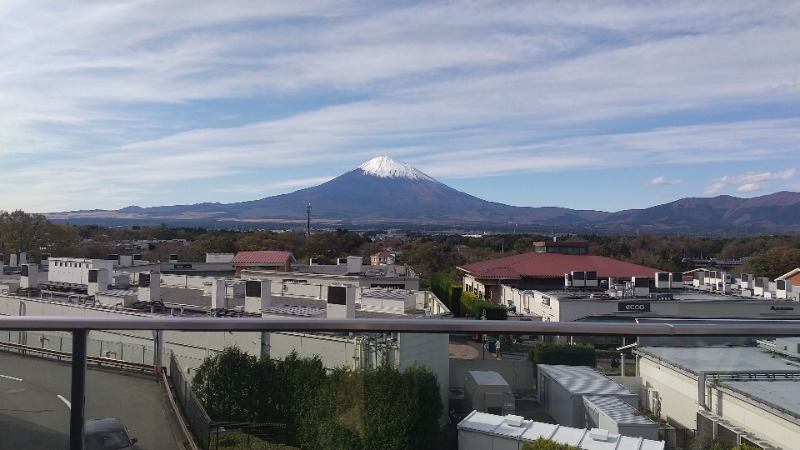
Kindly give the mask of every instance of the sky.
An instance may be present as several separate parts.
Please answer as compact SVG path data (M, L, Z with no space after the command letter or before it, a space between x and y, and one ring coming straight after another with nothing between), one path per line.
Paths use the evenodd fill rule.
M0 5L0 211L46 212L254 200L319 185L377 156L389 156L407 163L451 187L483 199L518 206L552 206L609 211L649 207L687 197L726 195L752 197L784 190L800 192L800 1L598 1L416 2L90 1L4 0Z

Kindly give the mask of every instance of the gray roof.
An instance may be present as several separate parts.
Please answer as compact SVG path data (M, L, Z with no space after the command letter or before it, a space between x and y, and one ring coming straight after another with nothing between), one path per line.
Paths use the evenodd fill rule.
M645 347L637 350L645 357L657 359L695 374L701 371L740 371L767 372L771 370L797 372L790 375L776 374L768 379L760 378L750 378L747 374L739 376L738 379L726 378L720 380L720 385L736 392L745 398L800 419L800 366L789 364L780 357L773 357L771 352L755 347L719 347L685 348Z
M743 370L763 371L768 370L785 370L795 368L800 372L800 368L788 365L779 358L773 358L771 352L755 347L736 347L721 346L717 347L640 347L637 351L643 356L657 359L695 374L702 371Z
M613 420L618 424L631 425L659 426L656 423L641 414L627 403L615 397L609 396L600 396L588 395L584 397L584 401L587 405L593 405L599 411L601 411Z
M632 396L636 394L602 374L589 367L583 366L549 365L543 364L539 364L537 369L551 378L565 389L572 394L581 395L611 395Z
M480 385L493 386L503 386L508 387L509 385L505 379L497 372L491 371L469 371L470 374L476 382L476 383Z

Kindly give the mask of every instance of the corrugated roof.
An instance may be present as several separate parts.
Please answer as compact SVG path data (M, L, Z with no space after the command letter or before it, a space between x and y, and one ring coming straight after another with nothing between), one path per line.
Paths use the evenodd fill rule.
M602 374L589 367L583 366L549 365L540 364L537 367L539 371L546 374L572 394L589 395L612 395L631 396L636 394Z
M516 279L526 277L547 277L552 278L561 277L572 271L595 271L600 278L613 277L618 278L641 277L653 277L654 273L662 270L595 255L573 255L553 253L534 253L521 254L492 260L483 261L466 265L459 268L477 278L497 278Z
M633 407L616 397L608 396L602 396L586 395L583 399L587 406L592 405L599 411L601 411L613 420L618 424L631 425L658 426L656 423L641 414Z
M288 261L294 261L294 257L290 252L282 251L240 251L235 255L231 261L232 264L282 264Z

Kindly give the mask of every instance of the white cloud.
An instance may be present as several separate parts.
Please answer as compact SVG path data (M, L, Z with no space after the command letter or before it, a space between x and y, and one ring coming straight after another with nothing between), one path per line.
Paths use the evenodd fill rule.
M734 176L725 176L718 178L712 180L710 185L706 187L705 192L708 195L714 195L722 192L729 187L735 187L738 192L747 193L768 190L771 186L770 181L787 180L793 178L795 174L795 169L788 169L781 172L747 172L746 174Z
M796 37L797 2L776 2L769 8L750 2L669 3L610 2L600 5L577 2L490 3L411 3L383 6L354 2L295 2L254 5L250 2L35 2L7 0L0 12L0 93L0 178L3 190L0 209L17 202L36 210L112 207L89 199L96 188L112 189L114 203L233 201L235 193L255 192L253 173L269 178L255 183L274 194L354 167L378 154L393 154L435 177L479 177L509 174L635 167L664 173L650 184L673 184L677 177L660 169L665 165L710 164L782 160L800 143L800 120L790 107L799 88L792 54L800 52ZM709 189L761 190L769 180L734 183L713 180ZM30 166L35 166L39 187L30 187ZM68 173L70 189L57 188Z
M667 186L678 185L682 183L682 180L674 179L667 179L663 176L658 176L650 181L649 184L653 186Z

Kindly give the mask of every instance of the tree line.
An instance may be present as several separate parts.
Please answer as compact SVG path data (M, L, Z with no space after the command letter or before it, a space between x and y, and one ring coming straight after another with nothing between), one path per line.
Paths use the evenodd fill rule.
M460 276L457 267L475 262L534 251L534 242L552 240L552 236L528 233L485 235L432 234L415 231L379 231L357 232L344 229L328 230L315 230L307 237L304 230L285 231L271 230L221 230L189 227L145 226L112 228L89 225L72 226L50 222L42 215L17 210L12 212L0 211L0 252L5 255L15 252L27 252L34 261L42 253L60 256L103 258L112 253L130 254L142 253L145 260L166 262L171 254L177 254L181 261L205 261L205 253L233 253L246 250L275 250L290 251L298 261L303 262L314 256L323 264L334 263L337 258L351 255L364 257L367 262L369 256L383 250L392 250L400 253L399 263L411 265L422 276L423 286L428 286L434 273L440 272L458 280ZM800 236L706 237L684 236L561 235L560 240L589 242L589 253L673 272L693 269L695 258L735 260L746 257L742 267L732 269L733 273L742 272L774 278L800 266ZM157 242L152 248L144 250L130 247L136 240Z
M276 423L285 425L288 443L302 448L350 449L438 449L439 437L439 419L443 411L439 383L435 375L425 367L416 365L401 370L385 365L372 370L356 370L340 367L327 374L319 357L303 358L293 352L283 360L274 360L264 356L257 358L235 347L229 347L222 352L205 359L192 380L192 388L213 421Z

